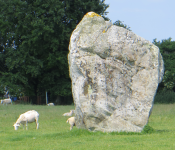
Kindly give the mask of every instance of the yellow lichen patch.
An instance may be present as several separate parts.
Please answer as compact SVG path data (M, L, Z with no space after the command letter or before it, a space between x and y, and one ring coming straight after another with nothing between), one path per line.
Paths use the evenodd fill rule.
M104 29L103 32L104 33L107 31Z
M102 17L96 13L92 12L89 12L84 15L87 17L95 17L93 16Z

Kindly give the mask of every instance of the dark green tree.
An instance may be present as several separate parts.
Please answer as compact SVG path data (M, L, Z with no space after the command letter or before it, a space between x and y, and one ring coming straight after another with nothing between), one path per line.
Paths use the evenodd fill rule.
M67 55L70 36L72 32L85 14L90 11L93 11L105 17L106 13L105 10L109 7L104 2L106 1L92 0L43 0L0 0L1 7L0 8L0 22L1 48L0 58L3 58L2 65L0 65L0 86L8 88L11 95L20 94L22 93L29 96L33 95L35 96L43 92L48 91L52 95L66 96L71 95L71 82L69 77Z
M163 57L164 62L165 72L162 83L159 86L159 90L161 91L162 89L171 91L174 90L175 92L175 41L172 41L170 37L169 39L162 40L162 42L158 41L158 43L156 39L153 40L153 44L154 44L159 47L161 53Z

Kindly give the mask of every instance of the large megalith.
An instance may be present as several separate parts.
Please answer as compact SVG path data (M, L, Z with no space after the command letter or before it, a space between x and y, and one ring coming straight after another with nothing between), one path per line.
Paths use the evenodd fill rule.
M147 123L153 106L153 103L157 88L163 77L164 69L164 65L163 60L158 48L155 45L130 31L124 28L113 25L110 21L105 21L101 16L93 12L88 12L83 18L71 35L69 47L69 52L68 56L69 64L70 77L72 81L72 90L75 107L76 126L79 128L85 128L92 131L102 131L106 132L119 131L125 131L140 132Z

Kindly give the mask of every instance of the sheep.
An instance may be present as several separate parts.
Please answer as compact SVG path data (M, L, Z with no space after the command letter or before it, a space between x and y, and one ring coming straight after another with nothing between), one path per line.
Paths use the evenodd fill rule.
M50 106L54 106L54 103L49 103L46 105Z
M62 116L72 116L74 112L74 110L70 110L70 112L62 114L64 115Z
M20 115L16 122L17 123L13 123L15 124L13 125L15 130L17 130L21 123L22 125L23 123L23 130L24 128L25 123L26 125L26 130L28 130L28 125L27 124L29 123L36 122L36 129L40 128L39 127L39 122L38 124L39 117L39 113L38 112L34 110L29 110L31 111L28 111Z
M11 103L12 105L12 100L10 98L8 99L1 100L1 104L4 104L2 105L6 104L6 105Z
M66 122L70 124L70 130L74 129L73 128L74 125L75 127L75 117L72 117L68 118Z

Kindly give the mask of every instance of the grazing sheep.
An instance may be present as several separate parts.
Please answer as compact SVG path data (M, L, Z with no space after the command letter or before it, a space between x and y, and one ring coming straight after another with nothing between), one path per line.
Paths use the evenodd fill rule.
M31 111L28 111L20 115L15 124L13 125L15 130L17 130L21 123L22 125L23 123L23 130L24 128L25 123L26 125L26 131L28 128L27 124L29 123L36 122L36 129L38 129L39 125L38 121L39 117L39 113L38 112L34 110L29 110Z
M54 106L54 103L49 103L46 105L50 106Z
M70 124L70 130L74 129L73 128L74 125L75 127L75 117L71 117L67 119L69 120L65 121Z
M10 98L8 99L1 100L1 104L4 104L2 105L6 104L6 105L11 103L12 105L12 100Z
M74 110L70 110L70 112L62 114L64 115L62 116L72 116L74 114Z

